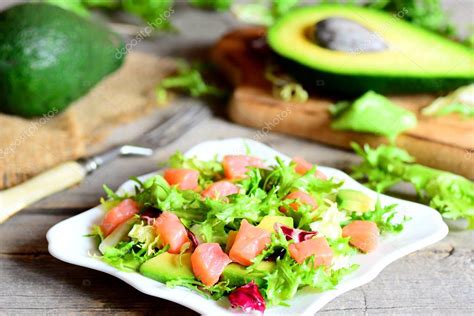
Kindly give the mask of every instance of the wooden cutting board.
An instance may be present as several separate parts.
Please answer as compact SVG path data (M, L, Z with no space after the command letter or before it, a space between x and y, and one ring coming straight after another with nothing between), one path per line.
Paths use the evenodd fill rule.
M223 72L235 88L229 105L230 118L237 123L261 129L259 135L263 135L269 131L285 133L310 139L327 144L349 149L352 141L362 144L369 143L372 147L388 142L385 138L364 133L336 131L330 128L330 116L327 108L334 102L331 98L315 95L311 95L310 99L303 103L283 101L272 96L272 86L264 77L265 60L270 57L270 52L262 48L266 31L262 28L246 28L233 31L219 40L212 49L211 56L212 60ZM397 137L396 145L405 149L422 164L460 174L469 178L474 178L474 120L463 119L455 115L440 117L428 117L420 115L420 109L431 103L437 97L433 95L406 95L402 96L389 96L395 103L416 113L419 121L417 127Z

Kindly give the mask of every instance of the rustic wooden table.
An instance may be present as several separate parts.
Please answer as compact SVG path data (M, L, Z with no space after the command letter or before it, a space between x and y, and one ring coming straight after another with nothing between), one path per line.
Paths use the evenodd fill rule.
M49 255L45 235L47 230L56 223L96 205L101 194L101 184L106 183L115 189L130 176L144 174L154 170L157 163L165 160L167 156L178 149L183 151L204 140L239 136L253 138L256 134L256 130L235 125L220 117L215 117L190 130L178 141L159 151L151 158L144 159L140 158L120 159L90 176L81 185L46 199L30 207L0 227L0 315L34 314L135 314L186 315L195 313L179 305L142 294L126 284L110 276L98 272L64 263ZM474 232L462 230L452 225L448 237L436 244L405 257L390 265L372 282L349 292L332 301L322 310L320 314L379 314L474 315ZM185 55L212 42L226 30L237 25L229 15L194 11L178 8L173 18L179 28L183 30L180 35L167 35L151 41L145 41L136 48L164 55L176 54ZM353 154L295 138L270 133L262 141L289 155L299 155L324 165L343 168L358 160ZM474 5L471 0L445 2L457 6L456 14L464 17L464 21L472 21ZM138 130L141 123L127 127L132 130Z

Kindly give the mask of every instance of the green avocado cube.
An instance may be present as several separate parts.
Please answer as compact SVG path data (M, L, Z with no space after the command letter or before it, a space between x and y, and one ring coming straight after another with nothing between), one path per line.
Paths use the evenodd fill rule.
M375 205L375 201L365 194L359 191L350 189L341 189L337 194L336 199L339 209L344 210L351 212L356 212L363 213L372 210Z
M195 279L191 265L191 254L187 253L181 254L173 254L165 252L153 258L148 260L141 265L139 270L141 274L157 281L165 283L169 281L180 279Z

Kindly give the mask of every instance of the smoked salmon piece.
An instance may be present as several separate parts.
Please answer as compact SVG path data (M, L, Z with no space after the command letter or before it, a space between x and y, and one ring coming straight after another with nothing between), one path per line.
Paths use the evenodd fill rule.
M366 253L370 252L376 249L378 245L378 241L380 233L378 228L376 224L370 221L357 220L352 222L346 226L342 230L342 237L350 237L349 243L363 252Z
M175 169L167 169L164 173L164 177L168 184L173 185L177 185L179 189L184 190L194 190L198 188L198 183L199 173L197 170L189 169Z
M159 235L161 243L163 244L163 246L169 245L168 253L179 254L183 245L186 243L191 243L186 229L179 219L175 214L165 211L155 220L154 227L156 234Z
M236 231L229 231L226 243L226 247L225 249L227 253L229 252L233 245L238 232Z
M296 200L300 201L298 202L291 203L290 206L292 208L296 211L300 208L300 204L311 205L315 210L318 206L315 200L307 193L302 191L294 191L287 195L284 199ZM280 211L285 212L286 212L286 209L282 207L281 209L280 207Z
M233 182L222 180L224 181L219 181L214 183L209 186L202 192L202 196L207 198L216 199L225 197L229 195L235 194L239 192L239 187L232 183Z
M307 173L312 167L313 169L313 165L301 157L295 157L291 160L296 164L295 168L295 171L299 174L303 175ZM325 174L318 170L316 170L315 175L316 177L324 180L328 178Z
M271 241L271 233L264 229L259 228L252 225L246 220L242 220L240 228L236 236L232 246L229 253L229 257L233 261L245 266L248 266L252 264L252 260L264 250Z
M292 258L300 264L304 262L308 257L314 256L314 265L315 267L323 265L326 266L330 266L332 262L333 255L333 251L330 247L327 241L324 237L317 237L304 241L290 244L288 249Z
M225 177L228 179L241 179L246 177L246 173L249 171L249 167L264 168L264 164L260 158L243 155L228 155L223 158L223 162L222 162L224 170Z
M191 263L193 272L196 278L202 281L207 286L211 286L217 283L224 269L231 261L227 255L223 251L218 243L203 243L198 245L191 256Z
M107 236L116 228L139 212L139 208L137 202L131 199L126 199L121 201L118 205L109 210L106 214L100 227L105 236Z

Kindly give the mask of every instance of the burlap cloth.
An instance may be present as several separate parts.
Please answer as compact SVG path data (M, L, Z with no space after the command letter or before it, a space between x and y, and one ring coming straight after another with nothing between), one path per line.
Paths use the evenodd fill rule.
M159 59L153 56L141 53L131 53L127 58L125 63L119 70L103 80L86 95L72 104L67 110L61 113L54 110L40 118L29 120L14 116L0 114L0 190L18 184L39 173L61 162L85 156L93 145L97 148L101 141L111 130L119 124L130 121L146 114L156 107L154 89L157 83L174 69L174 61L167 59Z

